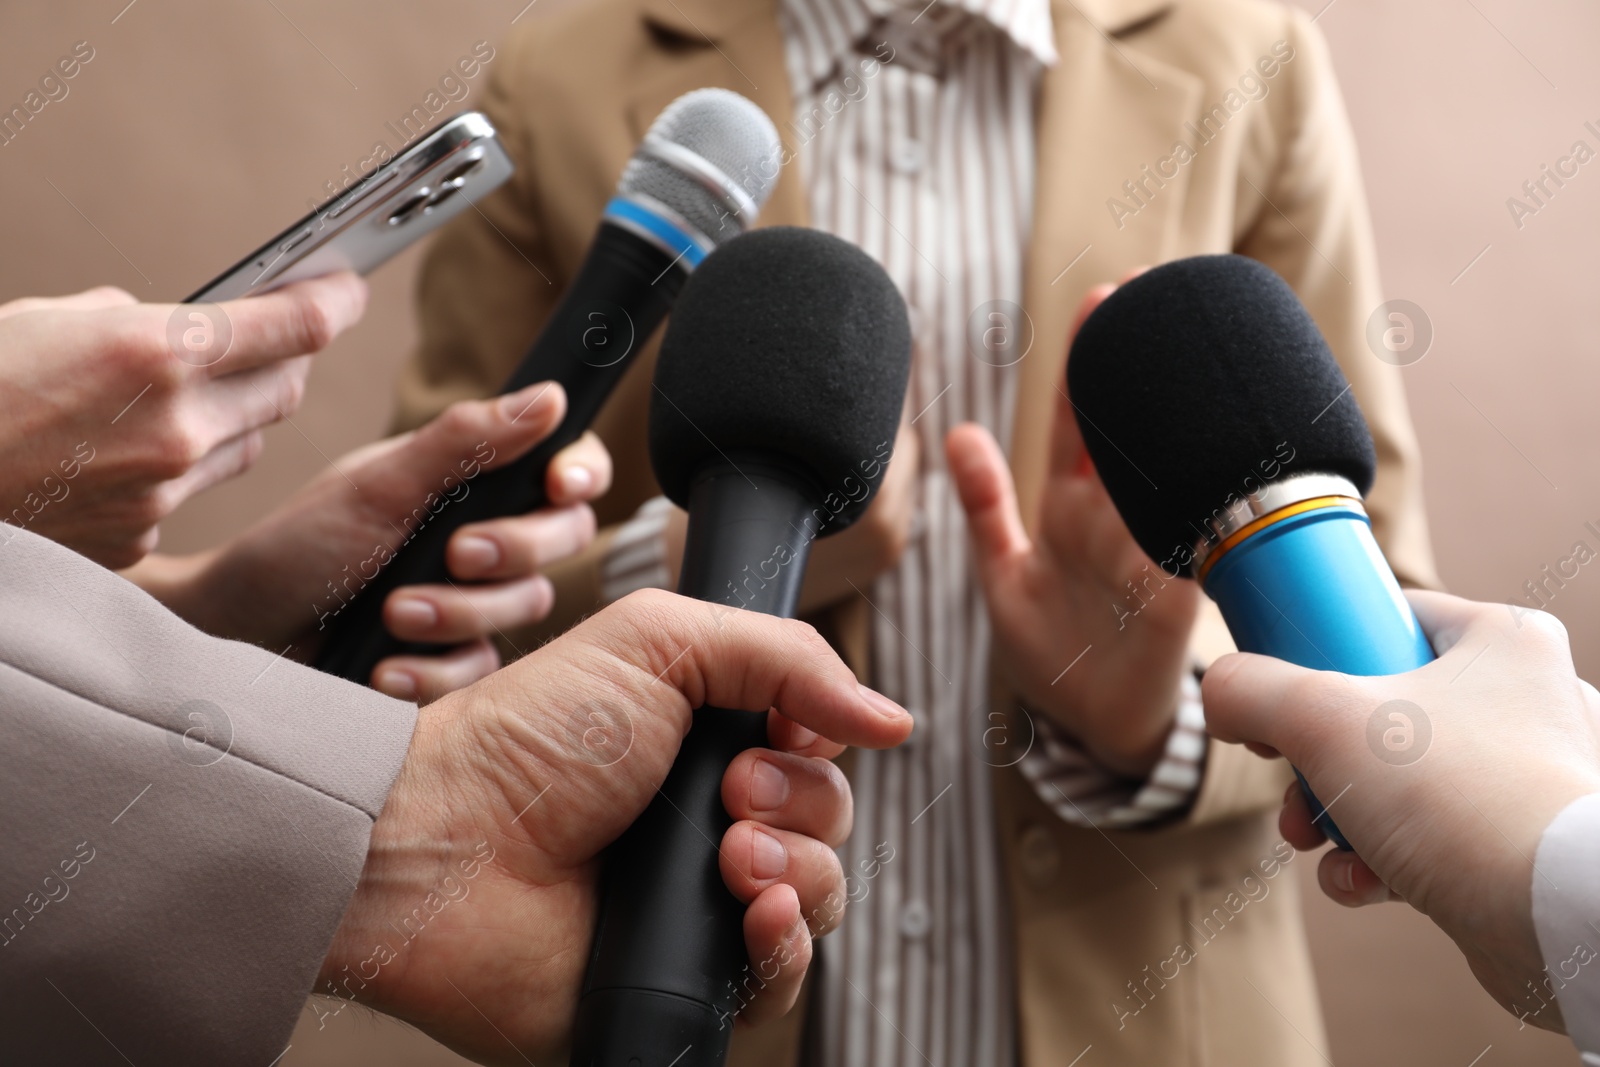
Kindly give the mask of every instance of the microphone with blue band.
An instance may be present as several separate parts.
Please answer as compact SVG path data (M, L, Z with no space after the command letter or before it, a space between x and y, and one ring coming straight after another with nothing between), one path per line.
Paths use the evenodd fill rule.
M1073 344L1068 363L1068 388L1087 450L1105 487L1137 542L1169 577L1194 577L1218 605L1238 648L1313 668L1355 675L1385 675L1413 670L1436 658L1375 539L1363 502L1377 469L1372 437L1348 382L1310 315L1287 284L1264 264L1232 255L1195 257L1156 267L1119 288L1087 318ZM1301 777L1319 826L1341 849L1351 848Z
M443 647L396 640L383 627L382 612L387 595L400 586L451 581L445 560L448 538L463 525L533 511L548 503L545 479L549 462L588 428L642 346L666 317L685 281L713 249L750 228L776 181L781 146L776 128L756 104L733 92L702 88L679 97L662 112L628 163L584 262L545 326L501 392L510 393L541 381L558 381L567 392L567 414L555 433L517 461L475 477L465 494L425 518L372 580L346 579L347 600L324 621L328 631L315 665L322 670L365 685L379 661L395 654L437 654Z
M707 254L707 250L701 240L692 235L689 230L659 210L652 210L624 197L616 197L608 203L603 217L605 222L630 230L643 239L675 251L675 255L689 268L697 267Z

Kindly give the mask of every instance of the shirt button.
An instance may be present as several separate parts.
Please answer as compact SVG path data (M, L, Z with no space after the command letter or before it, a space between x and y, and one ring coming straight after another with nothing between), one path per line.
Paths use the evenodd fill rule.
M922 143L914 140L907 140L901 142L891 154L890 163L894 170L908 176L919 174L926 166L927 152Z
M924 341L929 321L928 317L918 305L908 302L907 307L908 318L913 338L919 342Z
M905 904L900 915L899 926L902 936L909 940L920 940L926 936L931 926L931 910L925 902L919 899L912 899Z
M1055 837L1047 827L1035 824L1026 828L1020 838L1021 862L1025 876L1038 887L1044 887L1054 878L1060 867L1060 849Z
M915 742L919 741L921 737L925 735L928 728L928 715L926 711L918 708L907 708L913 720L913 728L912 735L898 747L903 750L912 751L919 747Z

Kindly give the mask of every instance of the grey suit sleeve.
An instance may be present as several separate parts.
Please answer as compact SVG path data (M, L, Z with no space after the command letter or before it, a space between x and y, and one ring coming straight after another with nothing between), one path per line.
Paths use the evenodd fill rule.
M269 1065L283 1050L362 869L370 831L408 748L416 708L244 644L216 639L195 630L122 578L45 539L0 526L0 1061L9 1063Z

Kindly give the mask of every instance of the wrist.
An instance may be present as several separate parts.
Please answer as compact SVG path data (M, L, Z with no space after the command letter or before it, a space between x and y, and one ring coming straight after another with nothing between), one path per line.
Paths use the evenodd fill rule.
M1161 762L1176 724L1184 677L1181 673L1163 696L1153 695L1137 702L1122 700L1114 703L1089 694L1053 693L1038 703L1024 699L1029 707L1047 716L1051 722L1071 736L1096 763L1119 776L1132 779L1146 779Z
M217 633L213 611L215 598L206 589L208 571L217 551L209 551L186 556L151 554L131 566L120 571L121 576L132 582L190 624L209 633Z
M362 1004L378 1010L388 1010L392 999L386 991L402 986L407 965L408 921L414 908L426 908L427 895L439 879L440 866L449 848L438 834L428 832L420 815L428 810L429 744L421 714L399 773L370 832L367 855L353 895L330 944L312 992Z

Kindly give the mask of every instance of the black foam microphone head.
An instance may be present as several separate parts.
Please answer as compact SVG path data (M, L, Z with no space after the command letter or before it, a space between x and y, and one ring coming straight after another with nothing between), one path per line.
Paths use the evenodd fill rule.
M1376 460L1370 432L1344 375L1309 313L1286 283L1266 265L1238 255L1209 255L1175 261L1151 270L1119 288L1088 317L1072 345L1067 370L1068 389L1090 457L1122 517L1144 551L1170 573L1188 573L1187 551L1201 542L1206 520L1268 483L1301 474L1335 474L1351 481L1364 496L1373 482Z
M892 281L871 257L846 241L815 230L772 226L740 235L709 254L690 277L676 303L659 353L650 410L649 441L653 469L666 496L686 507L693 479L707 464L752 454L778 458L808 482L835 517L821 532L835 533L857 519L875 492L895 439L909 373L911 338L906 305Z

